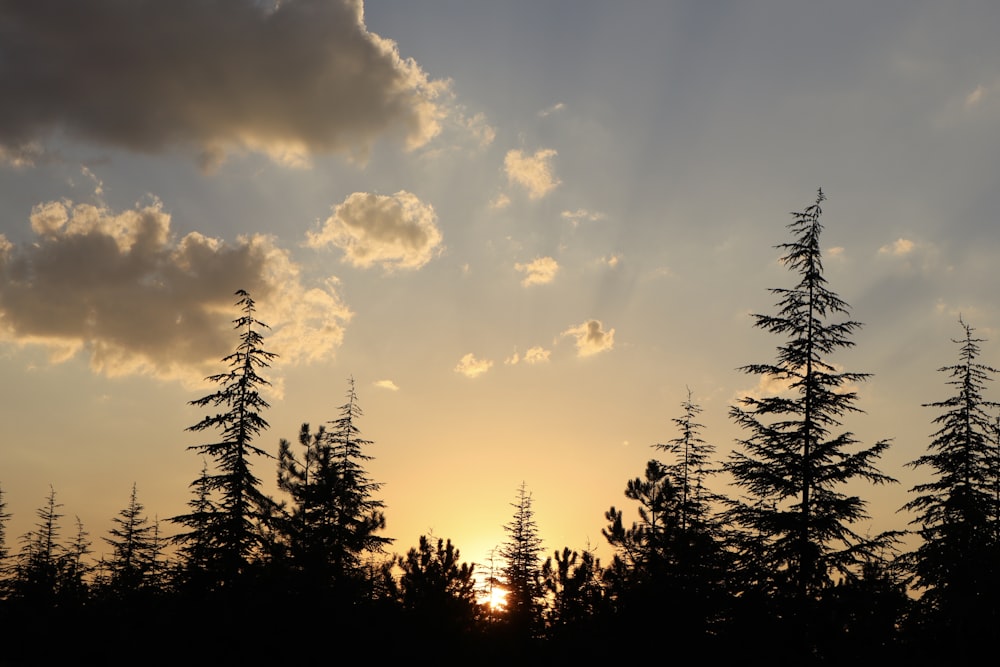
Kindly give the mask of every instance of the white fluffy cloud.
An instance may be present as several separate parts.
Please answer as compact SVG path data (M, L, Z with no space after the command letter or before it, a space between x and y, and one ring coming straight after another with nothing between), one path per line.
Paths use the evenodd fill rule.
M355 266L366 268L376 264L388 271L396 269L417 269L425 265L440 249L442 235L436 224L437 218L432 206L421 201L412 193L402 191L390 196L355 192L334 208L334 214L326 220L321 229L307 235L307 245L316 248L332 245L343 250L345 261Z
M529 198L534 199L542 198L558 185L561 181L555 176L550 160L558 153L552 149L539 149L532 155L526 155L520 150L511 150L506 154L504 164L505 172L510 183L519 185L528 191Z
M140 372L168 379L194 380L216 370L220 358L231 352L236 342L232 329L234 291L247 290L257 303L259 319L273 327L265 332L266 348L280 355L280 363L293 363L331 357L342 341L345 325L352 315L330 284L321 289L302 286L298 268L270 236L253 236L231 244L193 232L176 241L170 230L170 216L156 200L144 206L118 213L99 205L47 202L34 207L29 221L37 239L18 248L4 239L0 246L0 336L13 343L46 345L56 361L83 352L96 372L114 376Z
M493 364L492 360L481 360L476 358L473 353L468 353L462 357L457 365L455 366L454 371L469 378L475 378L489 371Z
M388 390L394 392L399 390L399 388L393 380L387 379L379 380L373 383L375 387Z
M602 322L594 318L579 325L566 330L560 335L574 338L577 351L577 356L582 357L590 356L600 352L613 349L615 329L604 330Z
M538 346L527 349L523 358L524 362L530 364L544 363L549 361L551 355L551 351L539 346Z
M526 264L516 263L514 268L518 271L525 273L525 277L522 279L521 284L526 287L531 285L546 284L552 282L559 269L558 263L554 258L546 256L538 258Z
M532 364L544 363L550 361L551 351L539 346L529 348L522 357L516 349L513 354L503 362L507 365L516 365L521 362Z
M438 133L443 112L438 100L449 84L431 80L412 59L401 58L395 43L366 30L361 0L284 0L280 2L177 0L92 0L66 3L61 0L3 3L0 9L0 89L15 103L0 106L0 157L25 157L25 149L59 132L84 140L144 152L157 152L182 144L200 151L206 167L218 162L231 150L257 150L288 164L302 163L311 154L341 152L364 156L378 136L397 137L408 149L423 145Z

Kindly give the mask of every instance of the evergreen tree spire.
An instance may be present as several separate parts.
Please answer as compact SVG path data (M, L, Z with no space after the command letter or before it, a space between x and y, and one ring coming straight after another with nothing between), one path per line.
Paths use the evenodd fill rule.
M252 472L251 456L270 456L252 442L268 425L261 412L269 407L259 391L271 383L258 374L278 355L263 349L263 330L269 327L256 319L255 302L245 290L238 290L236 306L242 313L233 322L240 338L236 350L221 360L230 367L228 371L207 377L208 381L220 386L217 391L190 402L193 406L221 409L217 414L207 416L186 430L197 432L215 430L219 432L219 441L188 447L215 461L215 473L203 475L199 483L205 492L219 495L211 504L211 517L198 512L171 519L192 529L184 538L207 546L218 583L225 586L238 579L257 555L264 542L260 525L270 517L272 501L260 491L260 481Z
M932 480L914 486L910 492L918 495L903 506L917 515L912 522L923 541L906 559L915 575L917 587L925 589L922 605L931 612L936 630L953 633L950 639L965 645L973 635L992 632L998 608L997 599L1000 589L1000 545L997 538L996 519L998 513L997 444L999 435L993 413L1000 405L984 397L986 386L998 370L978 361L984 339L975 337L971 326L959 318L964 334L963 338L951 341L959 346L958 362L938 369L949 377L947 383L955 393L945 400L924 404L941 412L932 422L938 426L926 453L909 463L909 467L930 469Z
M506 603L507 616L513 627L526 635L530 633L538 611L538 603L541 596L541 563L542 543L532 505L532 497L523 481L519 488L516 501L511 504L514 509L514 514L510 522L503 527L509 538L501 547L499 555L504 559L503 578L507 590Z
M875 462L890 444L884 439L866 449L851 451L859 443L850 431L836 432L845 416L859 412L854 385L869 378L869 373L841 371L831 356L854 345L851 337L862 325L848 318L848 304L826 286L820 247L823 192L819 190L814 204L794 215L788 227L794 240L779 245L784 265L798 277L794 287L770 289L778 298L776 315L754 314L756 327L783 338L775 361L745 365L740 370L784 389L776 395L747 395L729 410L731 418L747 433L724 466L747 497L730 502L728 518L744 531L746 547L762 550L762 561L756 563L759 583L806 600L831 584L833 573L854 577L859 563L893 536L870 539L857 534L851 526L868 517L864 500L843 490L846 484L860 479L878 485L895 481L875 468Z

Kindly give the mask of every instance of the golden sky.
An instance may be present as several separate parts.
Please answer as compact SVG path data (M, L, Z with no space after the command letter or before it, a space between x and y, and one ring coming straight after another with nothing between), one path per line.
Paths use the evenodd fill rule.
M982 362L1000 367L995 191L1000 157L1000 6L993 2L684 2L313 0L194 0L72 3L36 0L4 3L0 17L0 404L3 408L0 481L10 513L9 546L30 527L51 486L62 506L65 537L79 515L99 556L110 519L127 504L133 481L150 517L182 513L202 461L185 448L205 440L184 430L203 416L187 403L212 390L203 380L235 346L233 292L248 289L270 329L264 344L280 357L269 371L270 428L256 444L276 454L278 440L334 418L352 376L365 414L358 427L373 444L369 472L380 483L394 549L403 554L423 533L452 539L467 560L481 562L500 541L520 483L529 489L547 550L593 548L610 561L600 530L610 505L629 508L622 489L669 438L688 390L702 409L703 435L724 458L738 436L726 413L741 394L774 390L735 369L771 359L778 341L753 328L751 314L772 311L770 288L791 286L793 278L777 262L786 224L824 188L826 278L865 326L835 363L848 370L873 373L847 426L865 443L894 439L881 467L901 484L857 492L871 501L871 532L906 526L899 509L922 473L903 467L925 451L935 414L920 405L949 396L940 367L956 360L959 314L985 339ZM255 472L273 490L275 464L259 459Z

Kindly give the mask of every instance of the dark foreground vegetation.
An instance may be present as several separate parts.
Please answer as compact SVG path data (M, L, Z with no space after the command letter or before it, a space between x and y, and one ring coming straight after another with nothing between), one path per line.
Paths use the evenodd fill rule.
M206 460L201 475L191 483L186 514L151 523L135 489L103 540L108 555L94 562L91 538L79 524L65 537L62 509L51 490L33 528L13 551L3 532L8 517L0 494L0 621L3 664L284 664L307 660L460 664L599 664L603 661L694 660L707 665L727 660L765 664L961 663L990 651L995 643L1000 575L1000 407L983 395L996 370L978 361L982 342L963 321L954 364L942 367L948 398L928 404L935 428L924 454L912 462L930 480L911 489L912 531L920 538L914 551L901 551L903 531L861 536L854 528L867 518L865 500L844 490L855 482L895 483L876 466L889 441L861 444L841 422L860 412L853 389L868 374L841 370L833 355L853 345L851 336L860 326L824 280L819 241L822 191L817 200L789 223L790 241L778 246L795 282L774 291L775 313L755 316L755 325L779 339L774 360L746 365L742 370L785 388L777 395L742 398L729 412L743 434L732 454L718 462L697 421L701 408L687 396L673 421L677 430L625 489L626 506L609 508L604 536L616 554L603 564L590 551L567 548L543 555L529 490L519 487L496 561L474 572L450 541L426 535L403 556L392 555L378 483L366 475L367 445L357 425L362 415L352 379L334 418L315 429L304 423L295 442L281 440L277 458L278 499L265 495L250 463L268 456L255 442L267 426L262 390L270 360L251 295L238 291L237 346L212 381L217 390L191 403L208 415L189 430L206 433L206 443L192 448ZM713 493L715 475L728 475L730 494ZM507 592L503 607L485 603L495 588Z

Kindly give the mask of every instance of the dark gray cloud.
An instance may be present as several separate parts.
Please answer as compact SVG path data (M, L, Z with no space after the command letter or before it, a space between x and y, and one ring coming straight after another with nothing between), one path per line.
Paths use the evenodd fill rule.
M365 30L361 0L287 0L270 4L248 0L89 0L80 3L57 0L5 0L0 6L0 87L6 100L0 107L0 156L24 157L57 132L92 142L152 153L177 145L197 148L208 166L220 161L229 150L259 150L287 163L305 162L310 154L345 151L362 157L376 138L388 133L412 148L424 144L439 131L440 111L435 99L448 84L429 80L415 62L400 58L395 43Z
M57 360L84 351L96 371L111 375L143 373L174 379L199 379L236 345L232 328L234 291L248 290L259 304L260 319L271 325L267 347L290 363L330 355L343 339L343 326L351 315L332 289L305 289L298 280L298 268L270 237L243 238L232 245L194 232L176 241L170 231L170 218L158 201L117 214L101 206L53 201L36 206L30 218L36 241L17 247L0 234L0 336L13 343L45 345Z

